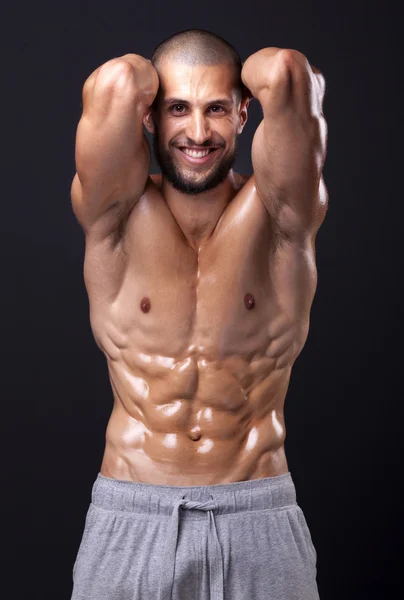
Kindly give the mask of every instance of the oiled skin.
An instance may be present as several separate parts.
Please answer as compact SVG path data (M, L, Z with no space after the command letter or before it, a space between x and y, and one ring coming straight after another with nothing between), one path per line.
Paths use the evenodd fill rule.
M95 340L106 356L114 399L114 404L106 432L106 444L100 472L107 477L146 483L182 486L219 484L284 474L289 470L284 449L285 429L283 408L293 365L308 336L310 311L317 284L314 240L322 218L309 234L283 236L257 190L255 177L232 174L228 179L233 183L231 197L208 238L190 244L166 201L160 176L149 176L144 192L131 211L118 236L110 235L102 238L87 235L84 274L90 305L90 318ZM311 197L295 199L307 206L307 215L311 205Z
M307 300L296 302L296 312L287 314L283 305L282 269L287 268L287 249L279 266L276 255L282 256L282 248L277 249L268 213L257 196L252 177L228 205L213 235L198 252L189 247L155 184L150 180L142 198L135 207L126 226L124 242L112 251L107 240L103 247L87 247L85 262L85 279L91 306L91 323L96 341L106 355L114 397L114 405L106 433L106 447L100 471L105 476L148 483L175 485L209 485L283 474L288 471L284 448L285 431L283 407L293 363L303 346L308 332L308 307L313 298L316 284L314 260L310 277L299 285L299 294ZM247 310L244 299L247 293L254 295L255 306ZM142 298L150 299L150 311L145 313L141 310Z

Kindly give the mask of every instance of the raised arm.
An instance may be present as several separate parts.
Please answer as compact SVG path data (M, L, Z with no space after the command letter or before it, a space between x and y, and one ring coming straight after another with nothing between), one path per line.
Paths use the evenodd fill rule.
M115 235L121 223L127 216L144 191L150 168L150 148L143 129L143 115L154 100L158 89L158 75L149 61L135 54L130 54L110 60L94 71L86 81L83 88L83 112L77 129L75 159L77 171L71 186L71 195L73 211L86 234L99 238Z
M241 76L244 83L261 105L264 117L255 134L252 146L252 159L256 189L274 221L278 231L287 238L315 233L324 219L328 203L328 196L322 175L322 170L326 155L327 127L322 110L325 88L325 80L319 70L311 66L305 56L296 50L273 48L264 48L248 58L244 64Z

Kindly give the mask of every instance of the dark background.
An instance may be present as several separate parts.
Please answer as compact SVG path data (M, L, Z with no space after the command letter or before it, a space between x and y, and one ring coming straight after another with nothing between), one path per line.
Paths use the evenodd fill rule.
M83 280L84 236L71 210L69 191L74 171L74 139L81 112L81 88L87 76L104 61L131 51L149 57L156 44L173 32L197 26L222 35L237 47L243 60L265 45L298 49L324 73L328 87L323 107L330 133L324 175L329 194L329 211L317 237L318 289L312 306L309 338L294 367L286 403L287 454L299 497L318 553L318 584L322 600L395 599L402 563L402 370L401 306L402 302L401 193L399 181L402 171L400 121L402 73L399 52L401 21L391 4L374 7L368 2L188 2L118 2L25 3L2 9L2 153L1 284L3 413L4 467L3 549L6 553L2 586L8 599L70 600L71 572L82 533L92 485L102 462L105 429L113 403L105 360L91 336L88 302ZM250 144L260 117L259 105L252 103L235 169L251 173Z

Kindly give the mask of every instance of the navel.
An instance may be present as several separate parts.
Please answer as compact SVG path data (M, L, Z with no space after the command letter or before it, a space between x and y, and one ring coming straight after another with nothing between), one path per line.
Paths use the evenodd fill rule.
M198 441L201 439L202 435L201 431L198 425L191 430L189 434L189 438L193 441Z
M244 298L245 307L249 310L253 309L255 305L255 299L253 295L249 293L247 293Z
M140 303L140 306L141 310L145 313L149 312L149 311L151 307L150 301L148 297L143 297Z

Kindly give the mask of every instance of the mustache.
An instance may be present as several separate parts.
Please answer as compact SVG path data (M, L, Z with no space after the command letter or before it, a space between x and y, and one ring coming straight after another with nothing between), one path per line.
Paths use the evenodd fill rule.
M170 145L172 145L176 147L201 148L217 148L224 147L225 144L221 143L215 143L209 140L200 144L196 143L193 141L189 139L185 140L177 141L171 143Z
M212 140L214 139L207 140L201 144L195 143L192 139L188 138L184 138L182 139L174 139L169 142L169 146L173 146L179 148L183 147L196 148L216 148L224 148L226 145L223 140ZM156 145L160 142L160 131L157 125L155 123L155 131L153 135L153 140Z

